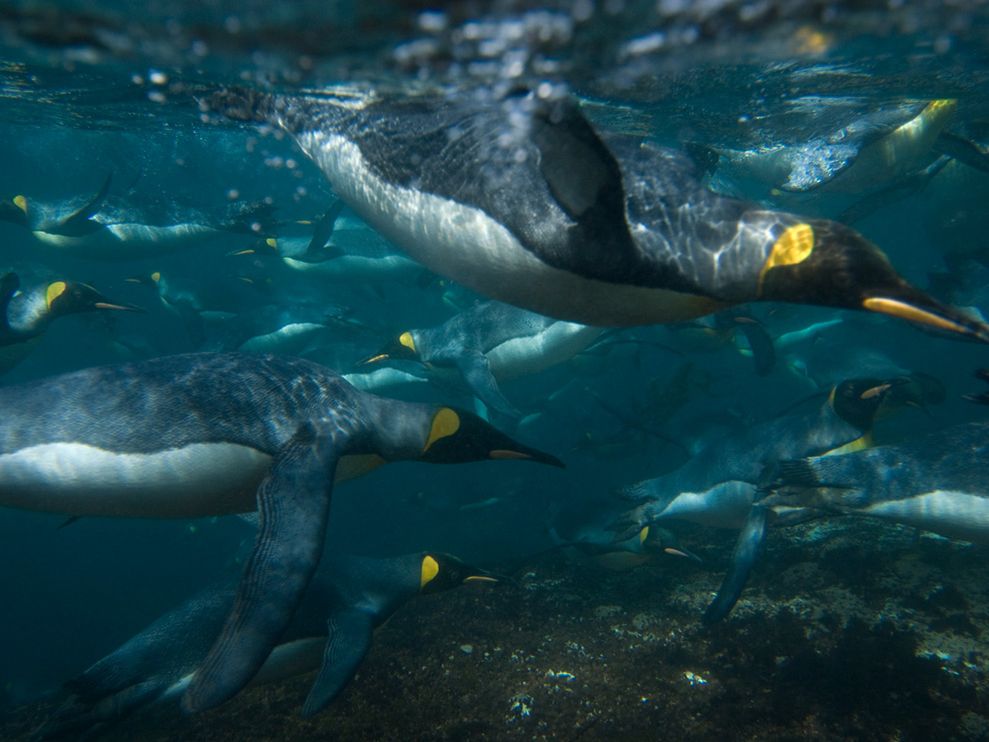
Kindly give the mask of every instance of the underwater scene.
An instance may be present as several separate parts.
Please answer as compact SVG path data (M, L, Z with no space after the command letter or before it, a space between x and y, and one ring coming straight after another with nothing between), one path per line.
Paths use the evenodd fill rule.
M0 740L845 740L989 740L989 4L980 1L482 0L459 3L221 0L3 0L0 15Z

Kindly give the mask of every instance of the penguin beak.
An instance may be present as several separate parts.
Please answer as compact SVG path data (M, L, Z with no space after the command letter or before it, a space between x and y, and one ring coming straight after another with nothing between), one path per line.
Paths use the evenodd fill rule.
M565 465L561 460L554 456L545 452L516 443L514 449L500 448L491 450L488 455L488 459L499 460L527 460L545 464L565 469Z
M141 313L146 313L145 309L136 305L124 304L117 304L100 301L94 302L93 307L100 310L123 311Z
M472 583L498 583L501 581L497 578L489 575L470 575L463 580L463 584Z
M922 292L904 283L901 289L890 296L869 296L863 299L862 306L866 310L888 315L930 327L945 332L962 335L981 342L989 343L989 326L984 323L957 310L941 304Z
M368 365L382 361L387 359L390 357L388 353L379 353L368 357L362 360L357 363L358 366Z
M669 555L682 557L698 563L702 562L701 558L695 554L684 549L672 547L664 547L663 552Z

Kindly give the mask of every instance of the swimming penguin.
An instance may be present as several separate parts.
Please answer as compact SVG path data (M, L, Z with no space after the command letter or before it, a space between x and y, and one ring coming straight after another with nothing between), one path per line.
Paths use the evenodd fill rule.
M834 222L768 210L717 194L701 186L691 162L683 154L625 137L598 135L574 102L545 85L499 97L477 89L461 95L428 95L393 98L354 95L278 96L245 89L227 89L211 96L211 107L234 119L269 122L286 130L323 171L337 195L387 239L432 270L489 297L561 319L588 324L621 326L691 319L734 304L758 300L785 301L876 311L989 342L989 326L935 301L899 276L881 251L852 229Z
M907 102L885 106L854 119L826 135L797 144L775 144L744 150L713 148L725 175L734 181L755 181L780 191L795 193L814 191L865 193L897 185L902 180L922 171L937 159L941 150L949 149L970 160L945 131L957 112L957 99L938 99L924 102Z
M498 302L483 302L434 328L405 331L377 353L364 360L362 364L376 363L387 360L416 360L428 368L455 368L473 393L490 409L512 418L518 418L521 414L503 395L496 380L509 379L538 372L567 360L586 348L602 334L602 329L553 319Z
M871 379L847 379L834 387L823 404L811 406L801 412L772 419L746 428L740 433L712 441L681 467L665 475L633 485L622 491L622 495L640 503L619 521L625 527L618 532L618 538L626 538L643 526L662 520L685 520L709 527L739 529L745 525L763 468L772 461L794 458L790 451L805 451L817 454L849 448L865 447L870 444L869 434L876 416L893 390L893 382Z
M64 280L50 281L22 288L19 276L12 271L0 277L0 373L4 373L19 363L31 353L40 337L54 320L72 314L94 311L116 311L143 312L140 307L112 302L96 289L88 284Z
M232 697L255 675L287 625L320 559L335 478L355 476L388 461L409 459L438 463L517 458L562 466L556 458L516 442L475 416L446 407L384 399L359 391L324 367L299 359L241 354L188 354L81 371L0 389L0 506L84 516L186 517L260 511L260 529L232 610L184 698L182 707L191 712L213 707Z
M864 516L912 526L948 537L989 544L989 478L985 465L989 449L989 423L974 422L953 426L902 444L876 447L849 454L777 462L766 469L762 489L769 493L759 501L769 511L808 508L817 513Z
M321 562L287 628L251 685L275 682L319 669L301 713L309 717L326 708L350 682L371 645L373 631L416 595L440 592L471 582L498 582L494 576L444 553L428 552L381 559L328 554ZM236 579L212 586L161 617L64 686L71 695L36 735L40 740L73 737L104 727L150 704L176 703L210 650L213 637L221 630L237 592Z
M903 407L937 403L940 386L936 381L923 374L891 379L851 379L834 386L825 404L803 413L781 417L747 428L741 433L712 442L680 468L664 476L632 486L622 492L627 498L645 500L606 527L623 540L643 526L665 520L684 520L711 527L736 529L740 531L727 573L716 596L703 617L706 623L716 622L728 614L741 594L765 536L770 514L756 501L765 466L788 457L787 450L805 450L829 456L871 447L873 422ZM795 507L773 514L773 523L783 525L801 522L811 516L807 508Z
M7 221L28 229L39 242L76 257L99 260L132 260L156 256L201 243L203 239L225 235L252 234L262 230L272 219L273 206L266 203L235 203L227 208L226 214L219 218L195 209L172 206L158 214L147 213L136 204L111 202L107 197L111 178L108 176L99 192L82 206L71 206L61 202L45 203L19 195L8 201L0 202L0 221Z

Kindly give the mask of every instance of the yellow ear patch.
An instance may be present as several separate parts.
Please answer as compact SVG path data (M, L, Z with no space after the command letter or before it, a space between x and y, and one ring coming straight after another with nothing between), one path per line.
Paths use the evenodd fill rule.
M421 564L420 583L420 589L424 588L427 584L433 580L439 572L440 568L438 563L431 555L426 555L423 559Z
M18 195L13 198L13 203L20 209L25 213L27 212L27 201L24 195Z
M758 281L758 293L761 294L765 276L771 268L797 264L804 261L813 251L815 240L813 228L809 224L801 223L788 227L772 246L770 253L759 274Z
M161 277L161 273L156 271L151 274L151 279L156 283L160 281Z
M270 237L265 239L265 243L268 247L277 249L277 238Z
M406 331L401 334L398 339L400 344L410 349L411 351L416 352L415 344L412 336L410 332Z
M649 531L649 526L645 526L640 530L639 535L639 540L640 544L644 544L648 537Z
M460 419L458 414L453 409L443 407L434 415L429 435L423 449L424 454L438 440L452 435L457 432L460 426Z
M49 285L46 292L46 302L48 309L51 309L52 303L67 290L67 284L63 281L57 281L50 284Z

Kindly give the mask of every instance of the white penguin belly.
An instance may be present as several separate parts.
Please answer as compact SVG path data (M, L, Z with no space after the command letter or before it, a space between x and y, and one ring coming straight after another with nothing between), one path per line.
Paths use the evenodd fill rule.
M272 464L270 455L249 447L230 443L200 443L153 453L121 453L79 443L47 443L0 455L0 506L84 516L163 517L196 517L252 511L256 506L256 489Z
M561 321L553 323L537 334L525 337L513 338L497 346L486 353L493 373L497 379L510 379L538 372L568 360L583 350L602 334L602 328Z
M283 263L293 270L318 276L328 280L353 280L357 279L380 280L401 280L407 278L414 273L422 270L421 266L405 257L395 255L375 258L348 255L316 263L310 263L289 257L282 258Z
M707 298L667 290L611 283L587 278L548 265L524 248L511 232L480 209L431 194L387 183L371 171L357 146L340 136L319 132L307 132L297 137L301 147L321 168L337 194L384 237L435 272L448 277L490 297L554 317L590 324L619 326L685 320L716 310L719 304Z
M683 520L707 527L737 529L744 527L755 495L756 487L746 482L728 481L701 492L682 492L656 517Z
M312 344L329 330L328 326L316 323L301 322L287 324L272 332L250 338L239 347L238 351L261 353L278 353L292 355L298 355L310 349Z
M979 494L950 490L935 490L908 498L871 504L860 511L866 515L909 525L934 532L950 538L957 538L980 543L989 543L989 499Z

